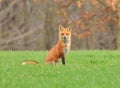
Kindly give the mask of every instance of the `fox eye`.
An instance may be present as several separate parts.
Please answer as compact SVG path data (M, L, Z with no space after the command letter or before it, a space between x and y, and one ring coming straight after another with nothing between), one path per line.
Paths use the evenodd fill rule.
M61 33L61 35L64 35L64 33Z
M66 35L69 35L69 33L66 33Z

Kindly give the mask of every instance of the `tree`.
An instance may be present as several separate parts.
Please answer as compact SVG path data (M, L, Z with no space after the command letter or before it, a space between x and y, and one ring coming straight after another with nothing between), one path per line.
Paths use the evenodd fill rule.
M117 47L117 30L118 24L117 25L118 18L117 20L118 14L116 10L119 8L114 6L119 5L118 2L120 0L79 0L75 1L71 0L68 0L68 2L61 0L55 0L64 11L67 10L66 12L61 12L66 14L63 14L66 19L68 24L71 22L74 26L75 29L73 35L79 38L80 38L81 43L78 44L82 44L79 46L85 46L87 50L88 49L116 49ZM73 15L75 16L72 16L73 14L69 12L69 8L74 8L74 13L76 10L76 14ZM77 41L79 40L75 40L74 43ZM67 3L69 4L64 4ZM76 4L76 8L75 6ZM65 3L62 3L63 2Z
M74 26L73 27L72 34L72 49L115 49L120 48L120 33L118 29L120 29L120 5L119 7L120 1L118 0L0 0L0 49L25 50L25 49L30 50L40 50L49 49L57 42L58 36L58 26L61 24L65 26L70 25Z

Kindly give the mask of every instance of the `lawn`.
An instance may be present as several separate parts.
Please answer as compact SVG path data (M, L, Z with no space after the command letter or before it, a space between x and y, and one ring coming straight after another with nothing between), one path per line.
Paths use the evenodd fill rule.
M71 51L66 57L66 64L64 67L61 63L61 59L57 65L47 65L43 64L43 61L47 52L43 51L37 52L39 51L0 51L0 88L120 88L120 51ZM38 65L28 65L22 66L21 63L22 60L30 60L28 59L33 60L40 62L40 64Z

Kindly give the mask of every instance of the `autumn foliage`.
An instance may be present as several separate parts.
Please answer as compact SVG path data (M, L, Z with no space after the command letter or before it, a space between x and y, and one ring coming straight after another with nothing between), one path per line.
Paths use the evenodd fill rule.
M57 39L58 25L62 25L66 26L71 25L73 30L72 31L72 49L116 49L120 44L120 43L116 42L119 41L120 17L120 0L0 0L0 12L1 10L0 17L0 41L1 39L0 44L1 48L0 49L12 49L42 49L49 49L56 43ZM17 47L18 45L22 47Z
M74 31L73 35L79 38L84 38L88 36L89 35L95 31L93 30L97 30L101 31L105 30L105 27L104 26L106 22L109 23L111 22L118 23L118 18L115 18L118 17L120 18L120 10L119 12L120 7L119 4L120 4L119 0L75 0L77 1L71 0L66 0L68 1L60 0L52 0L54 1L59 5L59 9L58 9L63 15L65 19L66 17L67 24L71 24L74 25L75 29L78 29L84 31L82 33L78 33L78 30L76 31ZM72 20L74 19L69 16L72 14L67 13L66 8L69 8L70 5L74 5L78 10L79 8L79 12L80 12L77 18L79 19ZM91 5L91 9L87 9L83 10L83 8L86 8L86 3L89 5ZM114 13L118 14L117 15L114 19L111 14L112 14ZM87 24L89 24L95 27L90 28ZM99 8L99 12L98 10ZM107 12L107 16L106 14ZM95 20L97 21L94 21Z

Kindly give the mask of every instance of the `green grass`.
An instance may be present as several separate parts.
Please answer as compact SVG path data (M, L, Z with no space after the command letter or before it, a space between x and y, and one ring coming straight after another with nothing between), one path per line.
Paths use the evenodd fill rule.
M120 51L71 51L66 57L66 64L64 67L61 63L61 59L57 65L47 65L43 64L43 62L44 58L47 53L48 52L39 51L41 52L23 51L0 51L0 88L120 88ZM40 62L40 64L35 66L33 65L27 65L23 66L20 64L22 60L26 60L30 59L33 60Z

